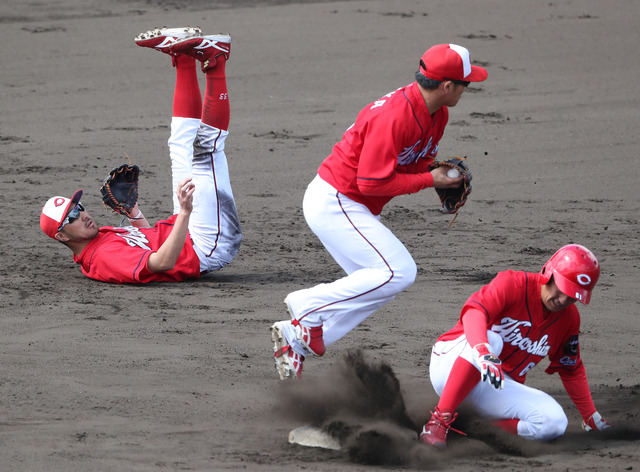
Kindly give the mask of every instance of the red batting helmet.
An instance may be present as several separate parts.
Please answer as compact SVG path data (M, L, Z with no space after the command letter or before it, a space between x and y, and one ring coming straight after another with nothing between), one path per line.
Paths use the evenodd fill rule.
M545 284L553 277L557 287L566 295L576 299L586 305L590 303L591 292L598 280L600 273L600 267L598 261L594 255L590 250L583 246L575 244L571 244L560 248L547 262L541 270L542 279Z

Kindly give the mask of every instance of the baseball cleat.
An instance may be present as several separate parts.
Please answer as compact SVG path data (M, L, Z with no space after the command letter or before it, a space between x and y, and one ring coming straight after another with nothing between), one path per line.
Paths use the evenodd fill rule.
M451 427L451 425L457 416L457 413L443 413L436 407L429 421L425 424L419 437L421 441L422 441L433 446L442 452L446 447L446 441L448 430L450 429L461 434L467 435Z
M231 36L224 34L210 35L187 37L177 40L169 47L172 54L184 54L197 59L202 63L202 72L210 68L214 67L218 60L223 56L225 60L229 60L230 52Z
M323 330L322 326L309 328L298 323L296 319L291 323L294 325L297 338L302 345L306 353L313 354L317 356L323 356L326 350L323 338Z
M176 40L201 35L201 29L198 27L188 27L170 28L163 27L161 28L156 28L140 34L134 40L137 45L154 49L167 54L174 55L170 50L170 47Z
M323 338L323 329L322 325L318 327L309 327L301 325L294 315L290 304L287 297L284 301L290 315L292 318L292 324L295 328L296 336L306 353L313 354L317 356L323 356L326 350Z
M274 352L275 366L281 380L293 379L297 379L301 378L302 371L305 358L294 351L289 344L284 333L283 323L287 321L274 323L271 327L271 338L274 344Z

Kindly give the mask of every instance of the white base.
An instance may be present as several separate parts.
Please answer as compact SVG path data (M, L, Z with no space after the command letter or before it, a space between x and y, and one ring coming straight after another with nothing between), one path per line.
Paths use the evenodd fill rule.
M341 450L340 443L334 438L320 428L311 426L302 426L290 431L288 439L289 443L294 444L311 447L316 447L334 450Z

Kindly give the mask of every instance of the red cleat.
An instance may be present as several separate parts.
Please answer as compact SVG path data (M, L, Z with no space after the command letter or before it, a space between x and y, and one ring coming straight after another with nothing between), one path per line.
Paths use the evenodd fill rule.
M457 413L442 412L436 407L429 421L423 427L423 429L420 435L420 440L437 448L438 450L443 451L446 447L446 440L449 429L464 435L466 435L450 426L457 417Z
M221 34L217 35L194 36L176 40L170 47L171 54L184 54L188 56L193 57L202 63L202 72L210 68L214 67L218 60L222 58L228 61L230 54L230 49L231 37L228 35Z

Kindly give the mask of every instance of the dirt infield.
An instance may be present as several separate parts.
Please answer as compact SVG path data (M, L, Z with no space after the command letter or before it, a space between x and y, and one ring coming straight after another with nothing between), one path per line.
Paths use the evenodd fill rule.
M350 472L364 470L631 470L637 468L640 402L638 317L639 243L639 102L636 0L531 2L526 0L366 1L337 2L56 0L38 3L9 0L0 5L2 113L0 123L2 229L0 381L0 471L262 471L301 470ZM301 211L302 195L318 166L364 104L412 81L419 57L430 44L461 43L489 73L488 81L470 87L458 106L450 110L450 123L441 142L440 156L468 155L474 179L472 196L450 229L433 190L392 200L381 217L413 254L419 270L416 283L329 350L323 359L308 359L302 382L280 383L273 367L269 325L287 316L282 300L289 291L340 277L341 271L307 227ZM171 212L168 137L174 74L168 57L134 45L137 33L159 26L200 25L206 33L230 32L234 48L227 68L232 119L226 151L245 239L237 259L225 269L190 283L137 286L106 285L84 278L67 249L43 236L38 224L40 209L48 197L85 189L83 201L100 225L117 225L121 218L103 211L98 188L107 171L131 157L141 168L140 206L151 221L164 218ZM454 324L465 298L506 267L537 271L558 247L573 242L586 245L599 257L603 272L590 305L582 308L581 350L598 410L616 426L610 433L584 433L579 418L557 376L547 376L543 364L529 374L528 384L549 391L565 407L571 423L565 437L553 443L532 443L503 435L464 412L455 424L470 436L451 435L451 448L438 455L406 434L426 421L436 397L426 375L431 343ZM288 445L289 430L306 423L328 426L347 441L343 452Z

